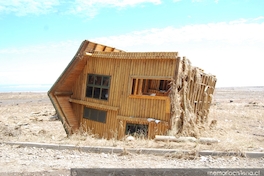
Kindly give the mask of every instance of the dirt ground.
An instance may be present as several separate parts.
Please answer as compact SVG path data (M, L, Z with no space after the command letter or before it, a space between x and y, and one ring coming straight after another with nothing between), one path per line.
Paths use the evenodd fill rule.
M205 128L201 133L201 137L212 137L221 141L212 145L187 142L178 143L174 142L155 142L154 140L138 139L134 141L119 141L115 139L110 140L102 139L97 139L96 136L91 134L67 136L60 121L54 117L55 111L46 93L34 93L30 92L14 93L0 93L0 168L5 168L0 171L0 175L70 175L69 168L139 168L189 168L198 167L214 168L233 167L264 168L264 158L260 159L253 159L238 157L204 157L198 156L194 157L170 155L163 156L126 154L127 155L102 153L94 153L64 150L57 150L34 148L28 148L6 145L5 142L31 142L65 144L72 144L80 146L104 146L128 148L158 148L179 149L197 151L205 150L226 151L240 151L238 152L251 151L264 152L264 87L244 87L240 88L217 88L214 95L214 99L210 111L208 126L212 120L217 121L216 126Z

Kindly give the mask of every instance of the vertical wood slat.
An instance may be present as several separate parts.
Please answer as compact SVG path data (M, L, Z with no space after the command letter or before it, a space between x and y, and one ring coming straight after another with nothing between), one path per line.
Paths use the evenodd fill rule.
M207 95L206 90L205 90L207 86L205 85L208 85L208 76L203 76L205 77L204 81L203 85L204 83L202 91L201 103L199 107L199 111L202 111L204 108L203 109L205 101L205 98L207 103Z
M137 77L135 80L134 91L134 95L137 95L138 93L138 85L139 79Z
M138 90L137 89L138 95L142 95L142 89L143 83L143 79L139 79Z

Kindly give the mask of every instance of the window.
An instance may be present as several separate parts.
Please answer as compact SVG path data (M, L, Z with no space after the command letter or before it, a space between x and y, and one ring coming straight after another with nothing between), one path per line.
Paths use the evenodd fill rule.
M106 118L107 112L105 111L95 109L86 107L85 106L83 116L86 120L87 119L103 123L106 123Z
M167 96L170 90L171 86L170 82L172 81L170 80L165 80L147 79L143 79L133 78L131 95L143 95L160 96Z
M88 74L87 79L86 97L95 98L97 99L108 100L108 96L110 84L110 76L98 75L92 74Z
M148 132L148 125L139 124L127 123L126 126L126 135L133 135L135 136L140 135L147 136Z

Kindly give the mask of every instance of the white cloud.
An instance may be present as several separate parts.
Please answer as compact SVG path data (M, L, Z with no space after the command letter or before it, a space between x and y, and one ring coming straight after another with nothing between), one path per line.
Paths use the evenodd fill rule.
M10 1L1 0L0 3L0 13L13 13L17 15L18 16L22 16L30 14L37 14L37 15L41 14L45 14L56 11L55 10L55 7L59 5L59 0L16 0L8 0Z
M261 76L264 75L263 65L264 53L264 37L263 33L264 29L264 17L259 17L254 19L244 19L228 22L214 23L182 26L178 28L172 27L148 29L115 36L109 36L98 38L88 38L88 40L99 43L111 46L128 51L178 51L181 56L185 56L190 59L194 66L201 67L205 72L215 74L218 79L217 86L264 86L263 80ZM16 72L16 75L26 75L19 80L21 83L26 81L30 84L37 83L48 83L53 84L60 74L65 68L75 54L82 41L64 41L57 43L49 43L37 46L27 46L16 49L9 48L0 50L1 57L7 60L0 60L0 83L17 83L17 77L11 74L7 77L9 71ZM33 73L35 75L26 76Z
M94 40L100 41L104 43L111 43L115 46L120 46L127 47L146 44L158 45L172 43L184 43L206 41L215 41L224 43L235 44L239 44L242 42L257 42L264 43L264 35L262 35L264 28L264 22L260 22L260 20L253 19L249 20L242 19L235 21L204 24L194 25L189 25L178 28L172 27L161 28L157 28L149 29L141 31L137 31L117 36L112 36L97 38ZM263 19L259 17L258 19Z
M4 0L0 0L0 13L13 13L18 16L24 16L30 14L34 14L38 15L41 14L56 13L58 12L64 14L75 14L83 16L87 16L92 17L96 15L101 8L105 8L109 7L114 8L123 8L129 6L134 6L139 5L144 3L161 4L161 0L104 0L77 0L73 1L53 0L8 0L10 1Z

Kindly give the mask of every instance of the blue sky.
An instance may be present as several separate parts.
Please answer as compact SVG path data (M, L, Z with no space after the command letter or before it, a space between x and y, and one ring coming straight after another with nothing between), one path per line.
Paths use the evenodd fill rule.
M73 57L82 41L86 39L118 48L127 51L178 51L181 56L185 56L190 59L193 65L202 68L208 73L216 75L218 79L217 87L242 86L264 86L263 76L264 72L263 66L264 52L264 0L258 0L132 0L77 0L73 1L61 0L0 0L0 85L13 84L53 84Z

